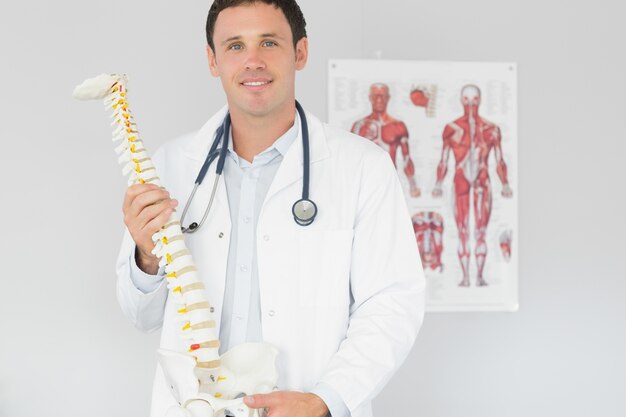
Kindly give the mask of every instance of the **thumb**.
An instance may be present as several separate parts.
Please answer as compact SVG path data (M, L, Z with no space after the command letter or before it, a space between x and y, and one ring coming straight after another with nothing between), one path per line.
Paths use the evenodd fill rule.
M269 408L276 404L276 399L273 393L269 394L257 394L249 396L244 397L244 402L248 407L253 408Z

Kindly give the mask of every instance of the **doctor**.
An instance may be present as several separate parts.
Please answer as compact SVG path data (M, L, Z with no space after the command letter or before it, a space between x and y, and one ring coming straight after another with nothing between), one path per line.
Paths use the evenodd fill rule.
M232 125L223 176L219 179L215 198L205 223L186 239L220 321L218 326L222 352L239 343L264 340L278 348L279 392L247 397L245 403L254 408L268 408L270 417L371 417L371 402L408 355L423 320L425 282L410 219L394 166L388 155L373 143L325 124L309 113L305 113L310 140L310 199L315 202L319 212L310 226L295 223L291 206L303 196L303 121L295 108L295 72L304 68L309 54L304 19L295 0L214 0L207 22L208 56L211 75L219 77L226 94ZM163 146L152 158L169 193L148 184L129 187L122 206L127 230L117 263L118 296L122 309L136 327L147 332L162 328L161 347L178 347L177 325L172 318L165 280L152 251L152 237L178 205L178 198L185 202L227 111L224 107L195 134L184 136ZM200 222L209 200L216 173L213 163L191 204L184 224ZM152 417L161 417L173 401L158 368L153 391Z

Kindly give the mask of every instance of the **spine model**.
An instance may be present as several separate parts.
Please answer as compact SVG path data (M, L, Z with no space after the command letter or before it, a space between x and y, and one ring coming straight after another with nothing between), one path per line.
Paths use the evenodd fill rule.
M166 410L159 410L164 417L216 417L220 416L249 417L260 417L266 415L263 409L250 409L244 404L243 396L271 392L277 388L278 373L275 363L279 351L268 343L243 343L232 348L220 358L214 311L206 297L204 287L190 253L185 244L179 220L174 212L163 227L152 236L155 245L153 252L160 260L159 265L165 269L169 292L168 297L176 303L181 336L187 342L185 352L176 352L163 349L158 350L159 361L168 387L177 404ZM127 100L127 76L103 74L87 80L74 89L74 97L82 100L103 99L107 110L112 110L113 140L121 143L115 148L120 163L124 164L123 173L129 176L129 185L150 183L162 187L154 165L141 140Z
M218 349L219 345L215 327L214 312L206 297L204 285L201 281L191 255L185 244L178 216L174 211L166 223L152 238L155 245L153 252L160 260L159 267L164 267L169 291L168 296L178 305L177 309L180 320L180 334L187 342L189 355L195 359L197 371L207 376L206 380L217 381L220 364ZM127 100L127 76L102 74L103 75L87 80L74 90L74 97L82 100L95 99L103 99L106 109L112 111L113 141L121 143L114 149L119 156L119 163L124 164L123 175L129 175L128 185L149 183L162 187L154 165L140 137Z

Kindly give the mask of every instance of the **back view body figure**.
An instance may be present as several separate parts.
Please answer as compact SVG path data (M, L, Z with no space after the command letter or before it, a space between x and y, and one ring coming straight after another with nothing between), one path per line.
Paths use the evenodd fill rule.
M469 286L469 263L470 255L469 234L470 196L472 196L475 220L475 253L477 268L476 286L487 286L483 273L487 252L486 233L492 209L492 192L488 168L490 152L493 148L497 166L496 170L503 187L501 194L506 198L512 197L512 191L508 183L507 168L502 156L500 127L478 115L481 99L481 91L476 85L465 85L461 92L461 99L464 110L463 116L446 125L443 132L443 146L441 159L437 168L437 181L432 193L433 197L442 197L442 183L446 175L449 157L451 150L455 159L455 172L453 181L454 215L459 234L458 254L464 276L458 286Z
M409 183L410 193L411 197L419 197L421 192L416 183L415 176L415 168L410 156L408 141L409 134L406 125L401 121L394 118L387 113L387 107L390 97L389 88L386 84L380 83L371 84L369 98L372 108L372 113L364 118L355 122L351 128L351 132L373 141L384 149L388 151L395 166L398 147L401 149L404 163L404 172Z

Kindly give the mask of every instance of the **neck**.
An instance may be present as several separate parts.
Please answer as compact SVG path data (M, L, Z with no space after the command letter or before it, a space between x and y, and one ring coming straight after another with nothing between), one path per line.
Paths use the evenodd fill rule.
M293 126L295 119L295 101L294 104L287 106L279 112L268 116L257 117L249 115L236 111L231 111L232 131L233 147L238 156L251 163L254 157L268 148L279 138L289 130Z
M465 116L467 116L476 117L478 114L478 108L474 107L467 106L464 108L464 112Z
M388 116L385 109L381 112L373 111L372 114L373 118L377 120L385 121L388 117Z

